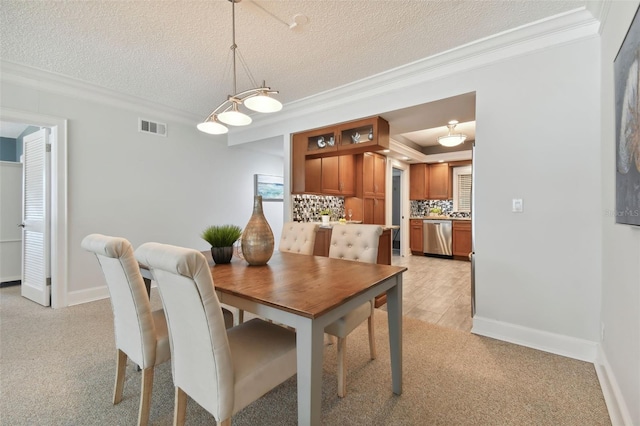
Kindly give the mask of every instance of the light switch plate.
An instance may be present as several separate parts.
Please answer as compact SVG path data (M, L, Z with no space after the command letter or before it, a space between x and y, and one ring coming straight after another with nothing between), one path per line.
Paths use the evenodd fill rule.
M523 200L521 199L515 199L515 197L512 201L512 212L514 212L518 213L523 212Z

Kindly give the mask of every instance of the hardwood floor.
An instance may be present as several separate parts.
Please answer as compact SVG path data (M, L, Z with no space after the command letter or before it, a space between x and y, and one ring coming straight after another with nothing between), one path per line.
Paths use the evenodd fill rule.
M392 265L406 266L408 270L403 275L403 315L449 328L470 332L472 326L471 313L470 279L471 267L471 262L422 256L411 256L401 257L394 254L392 258ZM386 304L381 308L386 310Z

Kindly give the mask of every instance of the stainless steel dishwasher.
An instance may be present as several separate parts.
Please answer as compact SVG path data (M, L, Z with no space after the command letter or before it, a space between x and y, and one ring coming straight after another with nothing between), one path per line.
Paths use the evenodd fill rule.
M423 220L423 251L425 255L437 255L451 257L452 255L452 220L437 220Z

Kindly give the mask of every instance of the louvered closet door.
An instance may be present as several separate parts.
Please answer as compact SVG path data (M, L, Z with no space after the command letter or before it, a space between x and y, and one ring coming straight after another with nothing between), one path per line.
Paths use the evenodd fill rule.
M44 306L50 306L50 289L49 194L49 174L48 129L43 129L25 137L23 141L23 219L22 274L21 295Z

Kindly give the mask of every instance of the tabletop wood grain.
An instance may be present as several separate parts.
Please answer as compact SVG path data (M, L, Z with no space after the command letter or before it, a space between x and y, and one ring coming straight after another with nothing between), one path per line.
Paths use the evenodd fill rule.
M242 259L234 257L230 264L213 264L210 253L203 252L209 261L214 282L217 291L242 297L263 304L275 307L309 318L316 318L385 280L405 271L407 267L374 264L289 253L276 252L265 266L250 266Z

